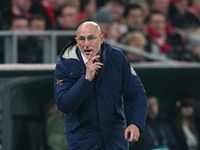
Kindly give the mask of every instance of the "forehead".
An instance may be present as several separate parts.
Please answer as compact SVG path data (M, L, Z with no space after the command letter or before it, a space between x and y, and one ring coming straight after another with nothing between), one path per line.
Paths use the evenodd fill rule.
M13 20L13 23L11 24L15 25L18 24L16 25L20 24L22 25L26 24L24 25L28 24L28 20L26 19L17 19Z
M62 13L70 12L73 11L71 12L76 12L77 10L75 6L67 6L63 8Z
M41 23L39 24L44 23L45 23L45 21L40 19L35 19L30 22L32 23Z
M152 14L151 19L152 20L165 20L165 16L161 14Z
M77 36L82 36L86 37L90 35L96 35L100 34L100 32L97 26L96 26L92 24L85 24L87 25L83 25L78 28L77 32Z

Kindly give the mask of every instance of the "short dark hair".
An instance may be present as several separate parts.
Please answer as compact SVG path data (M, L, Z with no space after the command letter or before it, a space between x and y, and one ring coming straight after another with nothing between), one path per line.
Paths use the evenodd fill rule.
M29 23L29 19L27 17L20 15L22 16L13 16L9 24L10 29L11 28L13 24L14 21L17 20L22 20L20 19L27 20Z
M56 18L63 15L62 12L65 7L72 7L76 8L76 6L72 4L67 3L67 4L62 5L58 7L55 11L54 16L55 14L55 18Z
M149 15L146 17L145 22L145 23L149 23L153 15L157 15L155 14L161 15L165 17L166 17L164 13L160 11L151 11Z
M45 19L44 15L38 14L34 14L30 16L29 20L30 24L33 20L40 20L45 21Z
M92 1L90 0L79 0L80 2L80 11L83 11L86 5L87 5Z
M154 0L146 0L146 1L148 5L152 5L154 2Z
M140 5L135 3L136 4L133 4L127 5L124 13L124 17L127 17L129 15L130 11L138 9L142 11L143 10L141 6Z

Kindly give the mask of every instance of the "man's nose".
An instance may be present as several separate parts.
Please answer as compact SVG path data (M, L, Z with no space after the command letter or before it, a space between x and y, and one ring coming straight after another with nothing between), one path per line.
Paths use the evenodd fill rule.
M88 39L85 39L85 44L84 42L85 46L88 46L90 43Z

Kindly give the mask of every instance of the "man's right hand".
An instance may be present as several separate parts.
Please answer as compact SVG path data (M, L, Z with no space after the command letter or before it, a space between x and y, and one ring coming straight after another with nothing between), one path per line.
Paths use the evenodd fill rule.
M99 55L93 56L93 53L95 52L91 51L89 55L89 57L86 67L86 76L88 80L92 81L95 75L96 70L102 67L103 63L99 62L95 61L97 62L94 61L100 58L100 56Z

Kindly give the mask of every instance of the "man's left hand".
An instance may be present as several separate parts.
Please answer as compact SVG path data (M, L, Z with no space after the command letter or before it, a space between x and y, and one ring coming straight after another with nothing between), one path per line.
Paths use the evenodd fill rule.
M125 135L125 140L129 139L127 140L130 142L137 142L139 138L140 134L139 129L136 125L132 124L130 124L125 130L124 137ZM129 134L130 136L128 139Z

